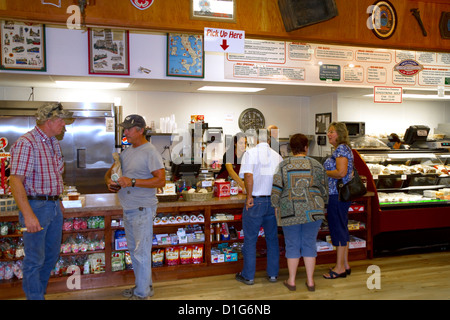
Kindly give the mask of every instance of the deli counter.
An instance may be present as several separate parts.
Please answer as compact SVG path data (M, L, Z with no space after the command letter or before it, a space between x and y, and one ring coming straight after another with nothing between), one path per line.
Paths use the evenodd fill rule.
M379 206L373 212L373 235L385 232L441 228L450 228L450 153L445 149L412 149L400 150L368 148L357 150L361 156L370 172L376 192L375 206Z

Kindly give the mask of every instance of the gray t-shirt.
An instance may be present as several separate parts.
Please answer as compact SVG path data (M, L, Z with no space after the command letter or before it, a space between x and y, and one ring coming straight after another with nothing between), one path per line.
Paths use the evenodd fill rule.
M153 177L152 172L164 168L163 162L161 156L156 149L151 143L146 143L138 147L130 147L126 149L121 153L120 157L122 168L122 175L128 177L138 179L149 179ZM157 205L158 201L156 197L156 188L127 187L119 190L118 195L121 204L124 210L129 210L136 209L140 207L153 207Z

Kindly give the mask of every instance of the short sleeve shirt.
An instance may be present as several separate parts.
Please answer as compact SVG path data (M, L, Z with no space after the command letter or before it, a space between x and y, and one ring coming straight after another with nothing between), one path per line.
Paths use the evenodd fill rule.
M10 171L11 175L25 176L24 185L27 195L59 195L63 193L64 188L62 175L64 168L64 161L58 140L54 137L48 137L37 125L33 130L29 131L18 139L11 148L11 160Z
M122 152L120 156L123 177L124 176L137 179L148 179L153 178L152 172L164 168L162 158L154 146L149 142L137 147L129 147ZM119 190L118 195L119 199L124 210L132 210L141 207L152 207L156 206L158 202L156 196L156 188L127 187Z
M350 148L345 144L340 144L335 150L332 154L332 156L325 161L324 166L325 170L329 171L336 170L336 158L343 157L347 158L348 160L347 175L343 179L343 184L347 183L351 179L352 175L353 165L353 154ZM337 185L338 179L335 179L328 176L329 192L330 195L334 195L338 194Z
M258 143L255 147L248 150L244 153L239 173L240 178L244 178L244 173L249 173L253 174L253 189L252 196L266 196L271 195L273 180L273 176L275 173L280 162L284 159L266 143Z

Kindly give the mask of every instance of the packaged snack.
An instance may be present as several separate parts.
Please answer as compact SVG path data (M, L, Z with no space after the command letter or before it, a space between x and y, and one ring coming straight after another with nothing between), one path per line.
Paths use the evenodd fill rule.
M124 255L125 259L125 269L128 270L132 270L133 268L131 258L129 251L125 251Z
M185 264L192 264L192 251L193 251L191 246L184 246L179 248L180 256L180 263L184 265Z
M111 263L112 271L120 271L125 269L124 256L123 252L113 252L112 255L111 259Z
M164 250L162 249L157 249L152 251L152 267L162 267L164 264Z
M91 273L97 274L105 271L105 257L104 253L95 253L97 254L93 254L89 255L90 265L91 269Z
M3 280L4 280L5 272L5 264L4 262L0 262L0 281Z
M15 276L19 279L23 279L23 275L22 262L23 261L19 260L15 262L13 266L13 272Z
M90 272L90 264L89 259L86 259L85 263L84 261L83 270L83 274L89 274Z
M1 223L0 226L0 235L4 236L8 235L9 230L8 230L9 228L7 223Z
M20 259L20 258L24 257L25 253L24 254L24 249L23 238L20 238L17 242L15 256L16 259Z
M191 247L192 249L192 263L195 264L199 264L203 263L203 245L195 245Z
M177 247L167 247L165 251L165 257L166 263L168 266L172 266L180 264L179 263L179 248Z
M63 231L69 231L73 230L73 219L71 218L67 218L69 219L64 219L63 226Z

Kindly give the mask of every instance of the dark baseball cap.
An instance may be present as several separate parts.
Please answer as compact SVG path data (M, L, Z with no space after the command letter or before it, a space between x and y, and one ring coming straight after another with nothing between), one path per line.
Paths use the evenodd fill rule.
M143 117L139 115L135 114L134 114L127 116L123 122L118 125L122 127L125 129L129 129L136 126L137 127L144 128L146 127L146 123Z

